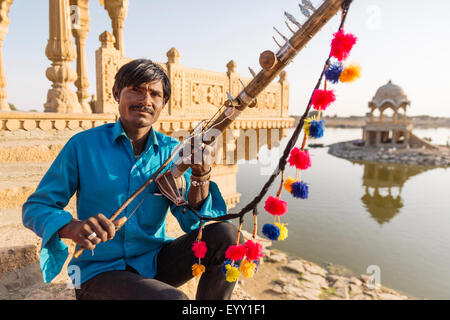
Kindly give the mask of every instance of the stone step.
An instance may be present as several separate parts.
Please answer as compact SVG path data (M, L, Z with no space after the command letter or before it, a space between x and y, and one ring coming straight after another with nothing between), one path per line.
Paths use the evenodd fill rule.
M47 144L33 145L29 146L20 144L16 146L0 147L0 163L35 162L46 162L54 160L62 148L64 144Z

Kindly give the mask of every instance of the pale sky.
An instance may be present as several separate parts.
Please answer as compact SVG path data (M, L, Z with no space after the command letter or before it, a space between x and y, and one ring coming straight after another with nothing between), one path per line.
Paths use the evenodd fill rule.
M354 0L348 16L345 30L356 35L359 39L348 61L362 64L362 78L352 84L339 84L335 86L337 102L326 111L328 115L364 115L368 110L367 104L372 98L377 88L391 80L403 88L411 102L408 115L424 114L450 117L450 40L450 0ZM259 72L258 57L261 52L268 49L276 52L278 48L271 38L275 33L272 27L276 27L289 37L290 33L285 26L283 12L288 11L301 21L305 19L298 8L296 0L250 0L242 1L193 0L189 1L175 0L158 1L152 0L131 0L124 29L125 55L130 58L149 58L158 62L167 62L166 53L171 47L176 47L181 55L181 63L185 66L216 71L226 72L226 65L232 58L237 64L237 70L243 77L250 77L248 66ZM7 83L8 101L22 110L36 109L42 111L51 84L44 74L51 62L45 57L45 49L48 39L48 0L14 0L9 15L11 23L3 44L3 58ZM336 15L294 60L286 69L290 86L290 114L302 114L329 51L332 35L337 29L340 20ZM90 94L95 94L95 51L100 44L97 36L105 30L112 32L110 19L98 0L91 0L89 4L91 23L90 32L87 39L87 62ZM316 5L322 1L313 1Z

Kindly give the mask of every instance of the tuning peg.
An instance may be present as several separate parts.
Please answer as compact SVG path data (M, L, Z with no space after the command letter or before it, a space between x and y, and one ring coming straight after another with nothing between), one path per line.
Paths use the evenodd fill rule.
M274 30L282 37L284 41L288 41L289 39L282 34L276 27L273 27Z
M302 26L295 18L294 16L285 11L284 14L287 18L291 22L294 24L300 29Z
M300 9L303 15L304 15L309 18L310 17L310 13L309 13L308 9L306 9L303 5L299 4Z
M288 29L293 33L297 32L296 31L292 29L286 20L285 19L285 23Z
M282 44L281 46L273 35L272 37L273 39L277 45L281 48L282 48Z
M317 10L315 8L309 0L302 0L302 2L305 8L306 8L312 11L313 12Z
M256 75L255 71L250 67L248 67L249 70L252 76L255 77Z

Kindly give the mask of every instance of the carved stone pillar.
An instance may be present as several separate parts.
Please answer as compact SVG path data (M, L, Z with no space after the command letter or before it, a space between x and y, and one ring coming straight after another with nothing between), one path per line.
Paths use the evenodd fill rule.
M77 79L74 85L78 88L77 93L78 99L84 113L92 113L88 100L90 96L88 91L89 85L86 69L86 61L85 44L90 25L88 5L88 0L70 0L71 9L73 9L74 19L72 19L72 33L74 37L77 51Z
M4 67L3 63L2 50L3 40L5 36L8 31L8 27L10 22L8 15L10 7L14 0L0 0L0 111L9 111L11 110L7 101L7 94L6 90L7 84L6 79L4 73Z
M289 116L289 83L287 80L287 74L284 70L280 72L279 82L281 86L281 104L280 108L281 110L280 117L285 117Z
M47 94L47 100L44 106L44 112L55 112L82 113L82 109L80 104L74 91L70 88L70 84L77 79L76 72L71 68L70 63L76 58L76 54L73 43L70 37L69 0L49 0L49 15L50 33L45 52L46 56L52 61L51 67L46 70L46 76L52 83L52 87Z
M228 89L232 96L235 97L240 93L240 88L241 90L242 86L239 81L239 75L236 70L237 70L237 65L235 61L234 60L230 60L226 65L227 69L227 75L229 79L229 89Z
M104 7L107 11L111 19L112 24L113 34L115 38L115 48L120 51L122 57L124 56L123 33L124 22L126 17L129 4L129 0L100 0L100 2Z
M163 109L163 114L167 115L184 116L185 112L183 107L185 104L183 92L184 87L183 82L184 76L183 71L183 67L180 63L180 54L177 49L173 47L166 54L168 59L167 64L168 75L172 88L172 92L170 100L167 107Z

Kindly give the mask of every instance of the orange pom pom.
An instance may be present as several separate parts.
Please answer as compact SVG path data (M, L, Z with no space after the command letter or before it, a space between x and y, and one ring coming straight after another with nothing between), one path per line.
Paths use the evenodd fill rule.
M292 189L292 184L297 180L292 177L288 177L285 181L283 185L286 190L290 193Z
M345 67L340 76L339 80L342 82L352 82L359 78L361 75L361 66L360 66L356 64L350 64L349 66Z
M204 266L200 264L194 264L192 267L192 275L196 277L200 277L205 271L205 266Z

